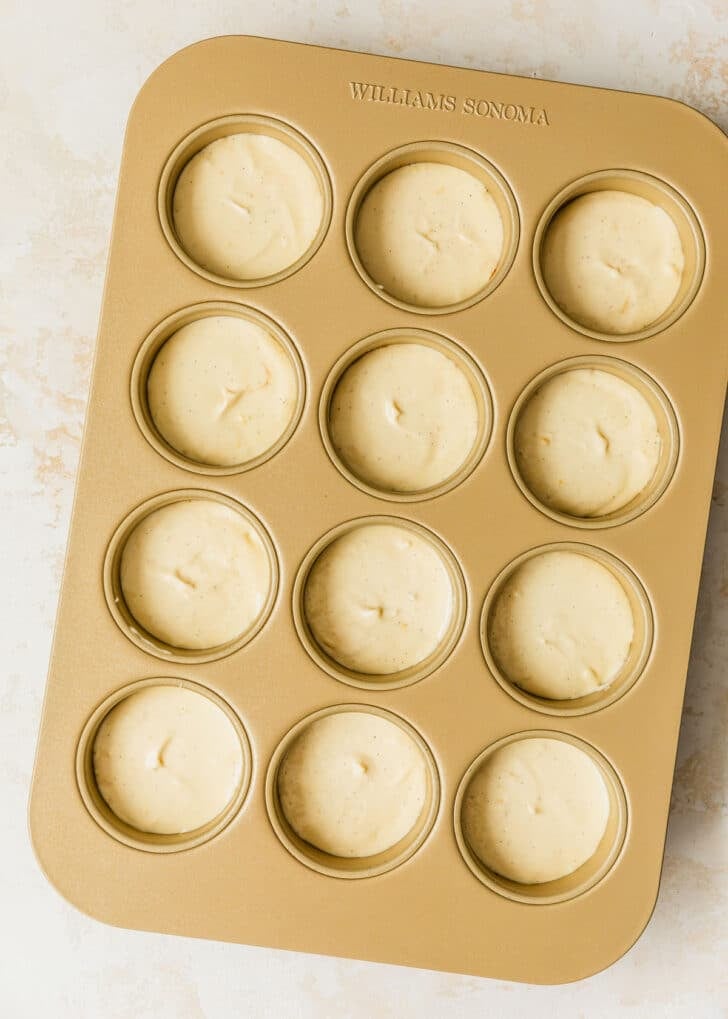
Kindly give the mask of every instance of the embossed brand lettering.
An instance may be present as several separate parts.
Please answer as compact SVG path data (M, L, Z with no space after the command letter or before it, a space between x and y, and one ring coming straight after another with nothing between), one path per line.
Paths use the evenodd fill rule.
M455 96L385 84L349 81L351 98L358 102L379 103L437 112L456 113L474 117L542 127L551 126L546 110L538 107L521 105L483 98L465 97L461 101Z
M392 85L357 82L351 81L349 85L352 98L357 101L385 103L392 105L436 111L454 112L456 108L457 97L440 93L402 88Z
M462 109L463 114L475 117L509 121L538 126L551 126L545 109L536 107L513 104L505 104L499 101L467 97L463 100Z

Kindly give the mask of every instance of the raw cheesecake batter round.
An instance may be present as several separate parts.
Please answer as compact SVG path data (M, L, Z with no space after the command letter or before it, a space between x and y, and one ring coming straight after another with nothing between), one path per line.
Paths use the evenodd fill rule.
M484 184L465 170L444 163L418 162L391 171L371 188L361 205L355 225L355 245L363 266L376 285L395 298L420 307L442 307L468 299L484 287L493 275L500 261L504 240L503 224L497 205Z
M258 619L268 597L272 580L269 558L261 537L251 523L232 508L208 499L191 499L172 503L150 513L133 530L126 543L121 557L120 580L124 600L134 619L151 635L172 646L183 649L206 649L225 644L248 631Z
M230 279L248 280L261 279L287 269L308 250L320 227L324 209L323 197L316 176L304 158L290 146L271 136L244 132L226 136L208 144L189 161L180 174L173 195L173 214L174 226L180 245L195 262L209 271Z
M318 645L339 664L356 672L375 675L393 674L416 665L429 657L444 639L452 622L454 603L452 584L442 557L428 540L407 528L389 524L366 524L356 527L333 541L317 558L306 580L303 603L305 618Z
M461 812L463 833L471 850L486 867L507 879L524 884L534 884L552 881L572 873L593 856L605 832L610 814L609 794L600 769L584 751L562 740L550 738L529 738L508 743L491 754L472 778L464 795Z
M223 710L205 696L183 687L161 685L146 687L128 696L112 709L100 725L93 745L93 769L99 793L116 816L139 831L158 834L177 834L192 831L214 820L232 800L240 785L243 767L243 757L239 737Z
M634 636L634 621L629 599L622 585L609 569L590 557L570 551L551 551L532 557L516 569L496 596L488 623L488 639L491 652L500 669L509 680L534 695L552 699L571 699L585 696L608 687L619 674L628 657Z
M241 317L220 315L201 318L182 327L165 342L156 357L148 376L147 395L150 414L159 433L176 450L195 462L217 466L239 465L258 457L275 444L289 425L297 404L298 388L296 373L289 355L276 338L260 325Z
M303 839L326 853L345 858L363 858L383 852L395 845L411 831L421 815L428 793L426 764L420 748L400 726L376 714L357 711L342 711L314 720L298 737L284 759L278 775L278 793L282 810L292 829Z
M579 517L599 517L621 509L642 492L654 477L661 451L661 438L655 413L648 402L635 386L608 371L585 368L565 371L546 381L528 401L520 414L515 428L514 449L519 470L526 485L539 500L553 509Z
M594 330L619 335L641 330L662 316L678 293L685 265L684 254L676 224L665 210L640 196L622 191L606 190L586 194L571 201L556 214L546 232L541 257L545 284L555 302L575 321Z
M418 343L399 343L380 347L365 353L346 370L336 387L329 407L329 426L331 439L338 455L354 474L373 487L397 492L414 492L441 484L453 475L469 456L478 435L479 413L475 395L466 374L455 362L437 349Z

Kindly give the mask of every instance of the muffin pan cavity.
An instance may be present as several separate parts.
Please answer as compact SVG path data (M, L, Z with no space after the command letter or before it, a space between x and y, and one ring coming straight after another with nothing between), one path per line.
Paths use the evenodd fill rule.
M162 173L157 199L161 227L172 250L190 269L214 283L241 288L272 284L298 271L311 258L322 242L330 223L332 202L331 185L322 159L310 141L285 122L259 115L236 115L219 118L192 131L173 151Z
M423 737L401 717L373 705L347 704L325 708L299 721L280 742L269 764L265 788L266 805L270 821L283 846L300 862L326 876L352 879L374 877L396 868L414 855L427 838L439 810L440 782L435 760ZM367 841L388 841L398 835L385 812L395 807L402 834L391 843L367 855L356 855L352 848ZM349 847L347 856L329 852L303 837L294 825L320 841ZM382 832L381 819L389 820Z
M243 806L251 778L252 762L248 738L243 724L228 703L211 690L191 681L171 678L157 678L137 681L115 691L92 713L84 728L76 751L76 778L83 802L96 823L114 839L132 848L155 853L171 853L191 849L215 838L234 818ZM134 826L115 814L101 790L103 782L97 772L102 763L108 785L117 784L120 799L139 807L139 797L146 798L147 814L156 817L156 828L171 826L160 822L160 815L181 816L187 813L204 816L206 804L218 801L220 809L201 823L186 831L148 831ZM113 740L104 731L118 710L130 711L119 739ZM194 714L204 708L204 727L196 739ZM166 764L171 776L167 784L158 779ZM168 695L150 704L149 694ZM180 719L189 721L180 734ZM206 738L215 732L215 746ZM193 802L205 793L203 805ZM98 745L105 736L103 750Z
M686 200L671 185L648 174L630 170L605 170L590 174L565 187L548 205L534 234L533 269L539 289L552 311L566 324L589 337L600 340L623 342L645 339L673 324L688 308L700 287L705 265L705 243L697 217ZM642 314L640 304L653 310Z
M398 308L423 314L439 314L466 309L494 291L507 274L515 256L519 237L518 209L512 193L502 174L478 152L449 143L433 141L406 145L382 156L362 176L351 195L346 216L346 235L350 256L359 275L373 292Z
M527 385L512 408L507 430L507 455L512 474L523 494L543 513L570 526L595 529L623 524L646 512L663 495L675 471L679 450L679 432L676 414L667 395L653 379L633 364L610 357L579 357L550 366Z
M251 511L227 496L203 490L184 490L160 495L137 507L118 527L107 549L103 577L107 606L119 628L138 647L152 656L171 662L194 663L214 661L233 653L251 640L264 625L274 603L278 587L278 563L273 544L263 525ZM206 634L222 636L207 645ZM173 643L169 634L180 634L180 641Z
M506 566L493 583L485 599L481 620L481 638L487 667L504 690L527 707L546 714L568 716L588 714L615 702L632 687L644 670L652 648L654 628L652 610L646 591L634 573L614 556L596 547L566 542L531 549Z
M175 465L198 474L225 475L251 470L268 460L282 449L297 427L305 401L305 378L301 359L291 339L279 325L255 309L230 302L209 302L179 310L160 323L144 341L134 363L131 379L131 402L139 428L155 450ZM246 450L241 459L238 450Z
M490 441L493 416L491 396L485 377L473 358L454 342L438 334L418 329L390 329L360 341L344 354L330 371L321 395L319 417L322 440L334 464L347 479L367 493L396 502L418 501L436 497L458 486L477 467Z
M516 902L550 906L580 896L604 879L616 862L626 837L628 818L624 789L613 767L594 747L571 735L550 731L515 733L489 746L473 761L460 782L454 804L455 836L463 859L476 878L493 891ZM538 874L566 869L578 861L578 866L557 877L538 880ZM504 796L512 797L512 810L504 811ZM534 880L514 880L505 870Z
M293 617L300 641L313 660L329 675L349 685L365 689L390 690L411 685L430 675L447 660L462 632L466 614L466 592L462 572L453 553L432 532L412 521L397 517L380 516L351 520L327 533L309 550L298 572L293 590Z

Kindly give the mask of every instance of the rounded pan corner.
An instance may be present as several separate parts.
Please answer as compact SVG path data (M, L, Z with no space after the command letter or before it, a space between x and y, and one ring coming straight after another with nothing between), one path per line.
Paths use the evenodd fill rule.
M123 928L129 925L104 913L103 899L92 904L77 897L73 890L65 884L55 867L49 850L50 844L45 838L46 830L41 828L41 823L35 812L35 790L33 785L29 799L26 817L27 835L37 865L44 878L57 894L74 909L89 919L112 927Z
M176 69L176 65L189 58L193 50L197 53L225 43L230 40L248 40L252 42L259 42L268 41L251 35L229 33L224 35L212 36L192 42L169 55L149 73L138 90L132 102L127 119L127 130L129 125L138 114L148 96L159 88L164 86L164 79L172 69Z
M635 926L629 932L626 937L626 943L621 943L604 958L592 963L584 970L564 976L560 975L555 979L541 980L537 979L532 982L543 985L552 986L575 984L588 980L599 975L618 963L634 949L644 934L652 919L657 905L659 895L660 883L659 876L653 896L644 915L639 917Z
M707 114L693 106L685 100L676 97L639 93L653 105L659 105L669 111L670 115L686 118L690 125L691 130L708 135L720 145L728 145L728 136L718 124Z

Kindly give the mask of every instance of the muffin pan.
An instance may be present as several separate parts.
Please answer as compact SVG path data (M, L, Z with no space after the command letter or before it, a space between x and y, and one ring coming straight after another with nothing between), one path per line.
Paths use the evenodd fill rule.
M705 118L671 101L244 37L204 41L173 56L152 75L134 105L127 129L98 345L30 805L32 841L47 878L78 908L106 922L122 926L532 982L555 983L579 979L610 965L634 943L650 917L657 896L689 650L726 382L724 279L728 275L725 137ZM113 816L96 788L92 762L94 733L115 703L141 686L172 683L204 693L228 714L241 741L244 774L232 802L204 828L174 837L138 833ZM120 556L133 526L158 507L201 496L239 511L258 533L270 559L270 594L250 630L222 647L184 652L142 632L127 609L119 581ZM301 607L306 576L326 543L363 522L397 524L425 538L441 555L454 592L451 626L430 658L400 673L376 677L347 672L317 645ZM328 433L328 408L341 372L364 352L394 342L423 342L460 364L472 384L481 424L470 454L457 473L433 489L408 493L381 491L357 478L337 454ZM146 378L160 346L182 325L209 315L237 315L267 328L289 356L299 385L289 426L269 451L235 467L214 467L192 461L170 447L155 428L146 399ZM348 709L378 714L404 729L424 754L429 791L419 819L408 836L377 857L343 860L318 851L292 831L278 800L277 775L286 750L312 719ZM662 445L654 481L631 503L607 517L574 518L541 504L521 479L513 439L519 412L539 386L558 373L586 365L614 373L637 386L655 412ZM502 675L488 645L488 618L498 591L522 562L551 548L577 551L604 565L623 586L635 616L631 655L611 687L575 701L549 701L530 695ZM484 868L464 837L459 811L471 777L498 747L530 736L562 739L585 751L601 771L609 797L609 821L595 856L566 878L540 885L517 885ZM185 253L174 226L174 187L185 166L206 144L240 131L271 135L302 156L320 186L322 215L318 233L301 256L269 278L237 280L210 272ZM447 307L418 307L388 296L367 273L356 251L356 215L370 188L389 171L416 162L443 162L471 172L494 196L503 224L502 256L488 283L468 299ZM552 217L571 198L598 189L623 189L660 205L675 221L686 258L682 286L661 318L635 335L600 335L570 320L548 295L541 268L542 241Z

